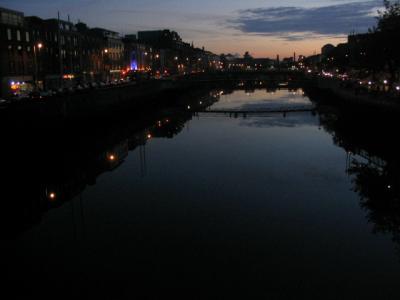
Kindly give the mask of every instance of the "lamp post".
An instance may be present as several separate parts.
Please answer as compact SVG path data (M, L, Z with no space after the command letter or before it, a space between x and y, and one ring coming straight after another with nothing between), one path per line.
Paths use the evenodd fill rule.
M106 62L106 56L108 53L108 49L104 49L102 52L103 68L104 79L106 82L108 78L107 77Z
M160 56L158 53L153 56L153 58L152 62L153 68L152 66L153 72L155 71L154 75L155 74L158 74L156 73L160 71L160 64L159 62Z
M34 44L33 48L34 54L34 87L36 92L38 88L38 74L39 70L38 61L38 51L40 55L40 50L42 49L43 45L42 43L36 43L38 44Z

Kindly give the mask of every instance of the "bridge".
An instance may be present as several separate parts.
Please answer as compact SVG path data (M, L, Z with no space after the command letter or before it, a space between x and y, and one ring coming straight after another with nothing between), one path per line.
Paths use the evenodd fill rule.
M266 71L233 71L215 72L211 72L191 74L181 77L181 79L196 81L231 81L231 80L235 81L239 80L246 81L259 80L268 82L297 81L301 81L305 80L305 76L304 72L299 71L283 70L270 70Z
M241 114L245 115L250 114L261 114L280 113L287 114L285 113L304 112L313 112L317 109L315 108L317 107L308 105L306 106L284 107L267 108L253 109L245 109L241 108L235 109L236 108L228 109L222 109L224 108L218 109L208 109L196 111L197 113L220 114Z

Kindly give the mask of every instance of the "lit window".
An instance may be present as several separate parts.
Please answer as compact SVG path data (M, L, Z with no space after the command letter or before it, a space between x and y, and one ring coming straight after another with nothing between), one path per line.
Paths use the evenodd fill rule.
M26 32L25 37L26 38L26 42L29 42L30 40L30 36L29 32Z
M20 30L17 30L17 40L20 41L21 41L21 34Z
M7 36L8 40L12 40L12 34L11 29L8 28L7 31Z

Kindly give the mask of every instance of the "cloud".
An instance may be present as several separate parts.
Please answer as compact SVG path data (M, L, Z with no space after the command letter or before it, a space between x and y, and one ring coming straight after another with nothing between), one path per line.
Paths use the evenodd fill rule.
M280 7L264 8L241 10L237 18L229 21L230 25L244 33L259 35L271 36L290 41L295 41L307 39L311 37L334 37L346 35L352 32L364 32L375 25L376 21L372 13L382 6L382 0L375 0L371 1L357 2L338 4L320 7L305 8L301 7Z

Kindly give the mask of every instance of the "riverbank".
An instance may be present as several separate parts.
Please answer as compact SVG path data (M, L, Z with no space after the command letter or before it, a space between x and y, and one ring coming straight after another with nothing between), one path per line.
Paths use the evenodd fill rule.
M338 105L346 105L355 107L361 109L365 109L374 110L382 112L395 113L400 113L400 96L396 97L392 95L381 93L377 93L370 91L366 88L355 87L346 81L333 78L321 77L314 77L309 79L309 83L307 89L308 94L313 98L318 98L318 101L324 101Z
M268 90L276 89L281 87L280 83L285 82L285 87L296 89L302 85L299 81L292 77L278 73L266 80L264 76L260 78L258 73L248 73L252 76L247 80L239 80L238 73L234 76L217 74L201 74L185 78L175 78L159 80L148 80L126 83L121 85L95 88L77 91L73 93L48 97L39 97L10 103L6 108L1 110L2 119L12 119L35 120L44 119L52 121L69 120L81 120L97 118L106 118L117 114L140 110L146 107L164 105L172 102L183 93L206 89L210 90L219 88L230 89L240 88L250 92L255 89L264 88Z

